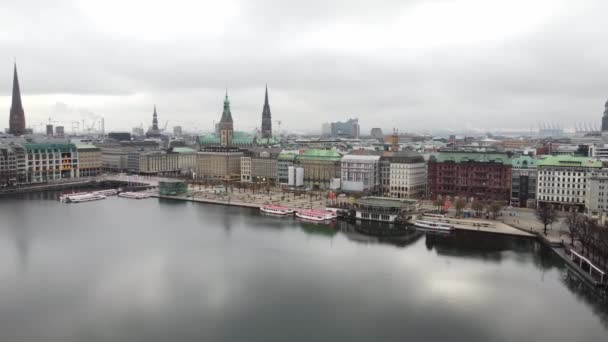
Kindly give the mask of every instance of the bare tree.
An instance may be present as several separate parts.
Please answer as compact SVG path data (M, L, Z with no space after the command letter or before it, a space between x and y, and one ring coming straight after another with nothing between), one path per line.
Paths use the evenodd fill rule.
M444 203L442 199L441 199L438 198L433 201L433 205L436 207L438 211L440 211L442 206L443 206Z
M478 200L476 200L472 203L471 207L475 212L478 217L480 216L484 209L484 203Z
M538 219L544 226L544 234L547 235L547 226L556 222L558 219L556 210L554 209L552 205L544 204L546 205L539 205L536 211L536 216Z
M593 220L589 218L585 217L582 224L579 227L577 235L582 247L582 253L584 254L588 253L589 247L593 243L596 227L597 229L597 223Z
M578 237L578 232L582 224L584 224L584 216L576 211L570 211L566 217L565 222L569 230L569 234L571 238L571 245L574 246L575 239Z
M466 201L463 199L458 199L455 204L456 214L459 215L461 214L466 205Z
M494 201L489 205L488 209L492 214L493 218L495 219L505 206L503 202L498 201Z

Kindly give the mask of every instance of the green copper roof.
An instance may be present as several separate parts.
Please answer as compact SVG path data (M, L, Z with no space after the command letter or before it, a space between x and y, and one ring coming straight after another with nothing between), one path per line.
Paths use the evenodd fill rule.
M535 159L529 156L519 156L521 157L512 158L511 162L513 167L520 167L518 168L526 167L535 168L538 162L538 159Z
M76 144L76 148L79 150L95 149L99 149L100 148L96 146L91 144Z
M282 153L278 155L278 159L287 160L295 160L296 156L296 154L292 153Z
M491 163L511 164L511 158L509 158L507 154L499 153L473 152L453 152L439 152L430 156L429 161L432 162L447 162L464 163L469 162L488 163L493 162Z
M253 144L254 137L250 134L243 132L238 132L233 132L232 145L237 146L245 146ZM213 134L203 136L199 137L199 142L204 145L220 145L220 136Z
M581 167L602 168L602 162L596 159L587 157L577 157L570 155L548 155L546 156L541 156L538 161L537 165L540 167L544 166L571 167Z
M261 145L275 145L279 143L279 140L274 137L262 138L264 137L258 137L260 138L256 138L256 144Z
M297 159L302 160L319 160L340 161L343 156L334 150L310 149L305 151L304 153L296 156Z

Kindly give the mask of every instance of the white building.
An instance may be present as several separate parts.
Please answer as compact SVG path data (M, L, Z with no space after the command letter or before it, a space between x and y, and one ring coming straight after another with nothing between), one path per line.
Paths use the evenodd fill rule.
M603 169L599 170L595 170L588 174L586 186L586 198L585 202L587 215L593 218L598 219L602 222L606 221L606 213L608 213L608 169Z
M604 161L608 161L608 144L602 144L598 145L593 145L589 146L589 155L594 158Z
M555 205L562 210L568 210L573 209L580 210L585 207L587 186L587 178L590 173L601 169L602 163L596 159L585 157L576 157L568 155L557 155L555 156L545 156L541 157L537 164L538 174L537 201L539 205L548 204Z
M389 178L389 196L395 198L409 198L422 196L426 193L427 179L427 168L422 155L416 152L401 151L393 154L390 159Z
M360 192L365 191L375 191L380 185L379 168L380 156L366 155L345 155L341 161L341 186L343 191L356 191Z

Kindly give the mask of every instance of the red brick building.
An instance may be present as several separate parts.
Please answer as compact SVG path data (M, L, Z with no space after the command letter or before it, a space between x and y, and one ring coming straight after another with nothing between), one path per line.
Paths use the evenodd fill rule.
M507 154L501 153L471 152L455 152L439 152L430 157L428 163L428 185L430 193L432 199L450 197L484 200L496 200L508 202L511 196L511 160Z

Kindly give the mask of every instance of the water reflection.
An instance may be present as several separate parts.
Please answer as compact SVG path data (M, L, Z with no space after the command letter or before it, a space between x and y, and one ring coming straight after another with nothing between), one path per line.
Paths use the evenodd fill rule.
M102 340L135 341L335 340L362 341L388 340L453 341L557 341L564 340L605 341L607 312L584 288L566 281L564 265L548 250L532 240L471 233L436 236L409 229L394 237L374 237L361 234L357 227L342 221L329 225L310 223L293 218L266 216L253 209L151 199L135 200L114 197L101 201L71 205L58 203L52 196L28 196L19 201L0 200L0 245L15 248L0 248L0 329L4 341L89 341ZM27 270L27 278L14 271L15 267Z

